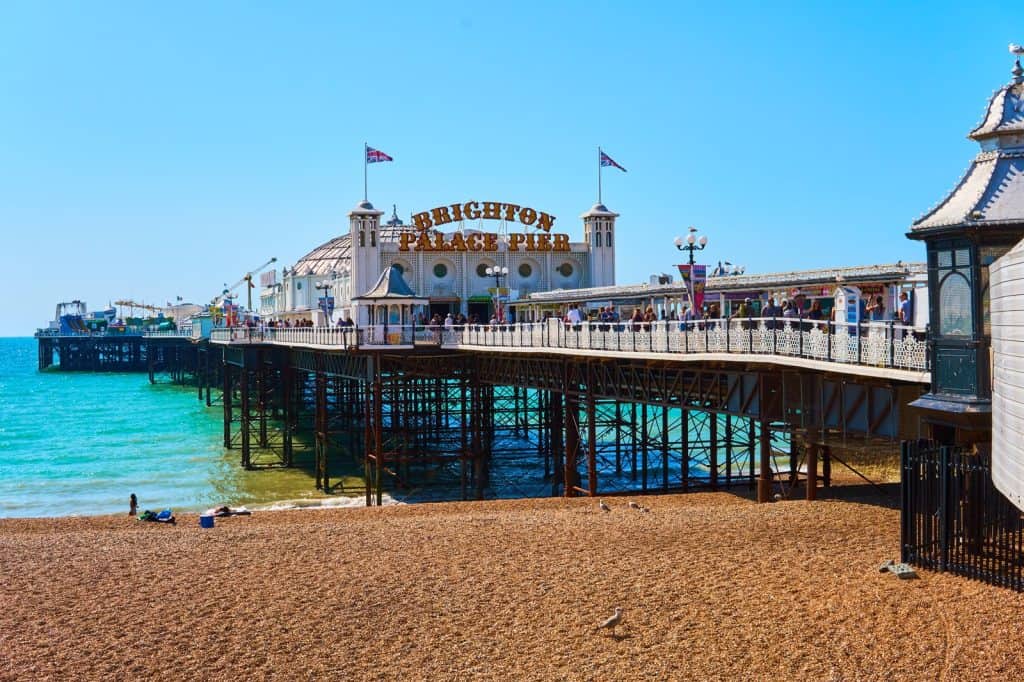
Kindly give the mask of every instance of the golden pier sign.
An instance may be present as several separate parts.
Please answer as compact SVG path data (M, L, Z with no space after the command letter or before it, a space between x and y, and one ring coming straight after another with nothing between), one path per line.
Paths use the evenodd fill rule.
M415 232L402 232L399 239L399 251L498 251L499 234L487 232L455 232L445 236L439 231L440 227L447 224L479 219L515 221L540 231L508 233L506 242L508 250L513 252L520 251L570 251L568 234L549 234L555 221L555 216L531 208L509 203L468 201L439 207L412 215Z

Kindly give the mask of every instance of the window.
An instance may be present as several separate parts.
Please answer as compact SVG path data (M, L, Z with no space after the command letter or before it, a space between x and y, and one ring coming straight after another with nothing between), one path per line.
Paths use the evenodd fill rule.
M943 279L940 285L939 308L939 332L941 336L971 336L973 332L973 325L970 302L971 296L971 289L968 279L959 272L951 272Z
M981 295L982 303L983 334L987 336L991 334L991 321L989 279L989 269L992 263L1009 251L1012 245L1001 245L999 246L989 246L981 247L979 251Z
M957 244L957 248L944 248L934 252L935 274L938 292L938 335L945 337L971 337L975 334L972 303L972 275L971 250Z
M377 246L376 241L376 234L375 230L371 230L370 234L371 238L371 247L375 247Z
M439 263L434 266L433 271L434 276L439 279L442 279L446 277L448 273L448 269L446 265L442 263Z
M612 232L609 230L606 235L606 246L608 247L612 247L613 245L613 241Z
M573 265L567 262L560 265L557 270L562 276L567 278L573 275L574 270Z
M527 263L521 263L518 268L518 274L523 278L529 278L532 274L532 267Z
M296 288L297 290L301 290L302 288L302 284L301 280L296 282Z
M602 246L602 233L599 231L595 231L594 238L595 246L600 247Z
M477 266L476 271L477 277L484 278L488 276L487 271L489 266L485 263L482 263Z

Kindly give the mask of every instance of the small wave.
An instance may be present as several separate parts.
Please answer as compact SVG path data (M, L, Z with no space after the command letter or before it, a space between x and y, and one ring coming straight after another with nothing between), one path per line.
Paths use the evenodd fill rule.
M282 500L270 503L253 505L248 507L253 511L278 511L302 509L356 508L365 506L365 498L361 496L353 496L351 497L336 497L320 499L306 499ZM382 506L404 504L385 494L382 498Z

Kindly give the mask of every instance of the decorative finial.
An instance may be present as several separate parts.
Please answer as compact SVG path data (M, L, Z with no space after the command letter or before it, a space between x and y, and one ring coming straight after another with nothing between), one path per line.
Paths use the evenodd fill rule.
M1021 67L1020 58L1024 53L1024 46L1013 43L1009 43L1008 48L1009 52L1017 57L1013 70L1011 72L1014 77L1014 82L1018 84L1024 82L1024 68Z

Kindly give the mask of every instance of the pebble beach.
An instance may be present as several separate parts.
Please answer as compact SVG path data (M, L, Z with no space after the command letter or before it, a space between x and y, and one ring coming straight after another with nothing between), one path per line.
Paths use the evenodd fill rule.
M647 514L628 508L626 498L605 498L613 511L602 514L595 499L538 499L272 512L217 520L213 529L200 529L197 515L179 515L177 526L143 523L125 516L0 520L0 679L180 679L203 680L280 679L513 679L1004 680L1024 678L1024 596L950 575L922 572L916 581L877 571L882 560L898 557L899 512L869 499L786 501L761 506L730 492L632 498L651 508ZM619 606L624 620L613 632L596 628Z

